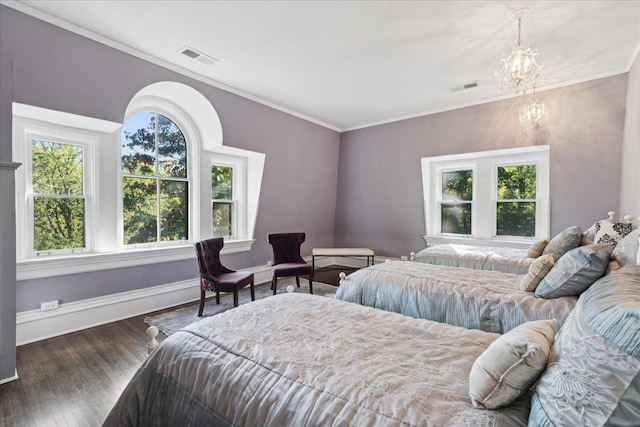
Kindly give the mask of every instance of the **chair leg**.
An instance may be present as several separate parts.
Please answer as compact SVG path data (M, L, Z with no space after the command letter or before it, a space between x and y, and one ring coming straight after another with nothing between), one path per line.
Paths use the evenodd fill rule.
M237 288L233 293L234 304L234 308L237 307L238 307L239 303L238 299L239 295Z
M253 280L250 284L250 288L251 298L252 301L255 301L255 291L254 282Z
M300 287L300 283L299 276L294 276L296 277L296 281L297 287Z
M220 292L216 290L216 304L218 304L219 306L220 302Z
M311 275L309 275L309 288L310 294L313 294L313 289L312 285L313 281L313 276Z
M201 290L201 295L199 309L198 313L198 317L202 317L203 310L205 302L205 291L203 290Z
M276 295L277 291L277 276L274 276L273 279L273 295Z

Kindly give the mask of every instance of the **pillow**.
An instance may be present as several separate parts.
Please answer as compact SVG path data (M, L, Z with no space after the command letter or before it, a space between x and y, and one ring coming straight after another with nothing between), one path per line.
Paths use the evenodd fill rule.
M610 261L605 271L605 275L608 275L616 271L621 268L621 267L617 261L613 260L611 261Z
M583 232L581 242L581 246L589 245L594 243L595 235L596 232L595 223L585 231Z
M635 229L628 234L617 243L612 253L612 259L617 262L622 267L628 265L633 265L637 263L637 259L639 246L638 243L640 235L640 229Z
M555 320L539 320L525 323L500 336L477 358L472 367L469 378L469 393L473 406L477 408L495 409L507 405L526 392L546 368L548 358L554 339L554 333Z
M614 248L610 245L604 244L594 244L576 248L570 251L560 259L547 275L541 281L535 291L536 297L549 298L555 298L565 296L579 295L598 279L602 277L609 263L611 253Z
M531 404L529 426L602 426L606 425L629 426L639 426L638 399L640 392L640 294L640 266L625 266L615 273L598 280L580 297L575 308L557 335L550 354L546 371L540 377Z
M543 239L535 242L530 246L527 252L527 257L533 258L537 258L541 256L543 251L549 242L549 240L547 239Z
M544 278L554 265L554 259L552 254L548 254L539 257L531 264L526 275L522 279L520 283L520 290L533 293L541 280Z
M632 231L632 223L615 222L608 220L602 220L595 223L596 231L594 243L599 244L609 244L615 246L624 237Z
M552 253L556 262L566 253L572 249L578 247L582 239L582 232L580 228L576 226L573 226L566 229L554 237L547 245L544 249L543 254L544 255Z

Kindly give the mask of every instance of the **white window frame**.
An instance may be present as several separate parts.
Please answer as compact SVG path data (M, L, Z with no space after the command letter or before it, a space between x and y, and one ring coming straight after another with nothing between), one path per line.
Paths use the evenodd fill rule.
M162 241L132 244L124 244L123 196L123 190L122 186L123 176L121 160L122 153L121 130L118 134L118 198L117 202L118 240L120 250L147 249L187 245L191 247L194 237L199 234L198 226L199 222L199 193L198 188L199 180L193 178L198 176L198 163L196 154L198 150L197 137L195 126L184 111L176 105L160 98L146 97L144 101L127 113L124 123L136 114L143 112L149 112L164 116L171 120L183 133L187 147L187 165L188 207L189 217L188 222L187 239L171 241ZM150 175L149 178L159 178L155 175ZM160 217L156 226L160 227Z
M465 236L469 237L473 235L473 226L474 224L473 217L476 213L475 204L476 206L476 168L474 163L460 164L453 166L442 166L440 167L436 166L436 172L435 176L436 182L435 192L436 204L435 209L437 209L437 229L442 236L459 237ZM443 173L457 171L461 171L464 170L471 170L473 178L472 181L472 190L473 196L470 202L472 211L471 235L462 235L450 233L441 233L442 228L441 213L441 209L442 203L448 203L442 199L442 186L443 182L442 179ZM460 201L467 204L470 201Z
M56 257L57 256L72 256L77 254L93 252L95 247L95 232L97 220L96 214L100 202L95 197L99 181L95 173L97 169L95 152L99 139L98 134L77 129L71 130L63 126L18 116L14 121L13 157L24 165L16 173L16 229L19 236L16 240L16 251L17 259ZM83 146L83 190L85 202L85 216L84 220L85 248L79 248L44 251L34 251L34 222L32 180L32 139L43 140L54 143Z
M534 239L548 238L550 227L549 172L549 146L528 147L421 158L423 185L425 228L425 239L428 245L443 243L488 244L509 247L527 248ZM496 236L497 170L498 166L518 166L528 164L536 164L536 229L534 237ZM454 170L468 170L473 169L473 187L472 232L471 236L445 234L441 233L440 204L442 180L442 172Z
M27 163L24 140L24 123L84 136L95 141L92 152L93 174L86 174L92 178L93 196L91 211L93 228L86 233L87 248L81 252L32 257L27 254L27 238L17 238L17 281L25 280L190 259L194 257L193 242L211 237L211 202L210 167L213 156L228 156L243 166L241 178L244 195L237 210L242 213L240 238L226 242L222 253L249 251L252 247L265 159L265 154L221 145L223 135L216 133L216 126L205 127L213 123L211 114L215 112L208 103L199 98L179 97L175 99L190 100L189 109L185 111L164 97L138 93L132 100L127 110L127 118L139 111L157 111L174 121L193 144L188 147L189 172L192 182L190 193L189 241L142 247L126 247L122 245L122 229L121 137L122 124L13 102L13 161L25 165L16 171L17 235L26 236L25 206L26 184L24 173L32 168ZM209 113L202 117L201 110Z
M233 209L232 236L224 236L225 242L238 240L236 241L246 240L247 221L246 198L247 194L246 173L247 159L243 157L214 153L211 157L211 162L209 168L209 178L212 166L232 167L232 201ZM211 201L210 205L211 213L209 216L209 223L212 227L212 218L213 204L216 200L210 197Z

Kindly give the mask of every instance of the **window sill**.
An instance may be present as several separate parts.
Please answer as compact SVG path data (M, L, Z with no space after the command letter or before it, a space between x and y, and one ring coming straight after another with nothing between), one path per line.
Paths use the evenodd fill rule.
M81 254L66 256L55 256L17 261L17 281L64 275L144 265L191 259L195 259L195 252L192 244L159 248L124 250L119 252L103 253ZM254 240L239 240L227 241L221 253L226 254L251 250Z
M536 239L524 239L514 240L498 238L492 239L483 239L468 237L438 236L423 236L428 246L432 246L438 244L461 244L475 246L489 246L509 248L514 248L525 249L529 248Z

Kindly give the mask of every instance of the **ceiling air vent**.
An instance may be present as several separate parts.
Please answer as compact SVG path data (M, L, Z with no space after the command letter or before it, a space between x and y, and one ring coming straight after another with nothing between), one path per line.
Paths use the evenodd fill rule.
M192 59L194 59L202 63L207 65L211 65L218 61L218 60L202 53L192 48L188 47L185 47L178 52Z
M478 81L474 81L462 85L450 88L449 89L450 92L453 93L470 89L474 88L478 86Z

